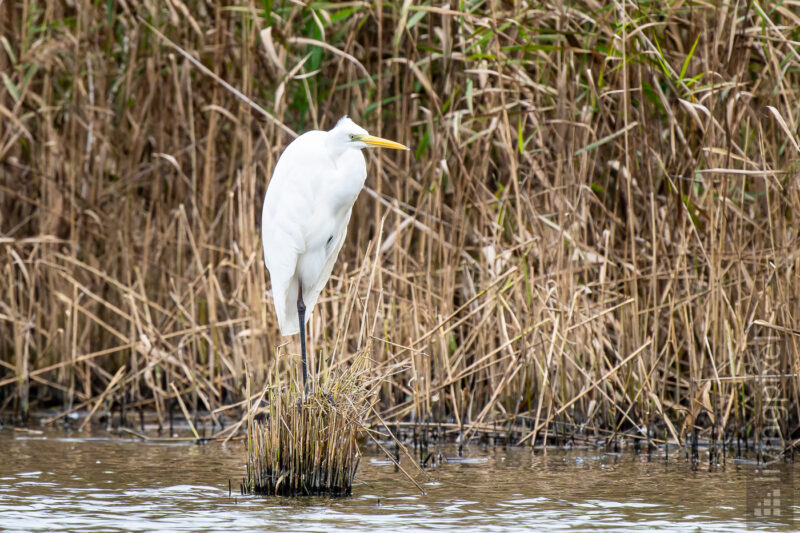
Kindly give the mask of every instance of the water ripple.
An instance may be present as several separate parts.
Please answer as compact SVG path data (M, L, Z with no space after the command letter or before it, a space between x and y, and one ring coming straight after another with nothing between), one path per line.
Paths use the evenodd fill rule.
M530 449L466 448L466 456L426 470L427 480L420 476L428 495L421 495L377 453L362 460L352 498L270 498L242 496L236 490L244 472L244 452L240 446L149 445L100 437L86 439L51 435L14 439L9 431L0 431L0 446L5 458L0 464L0 529L11 531L156 531L242 531L265 530L300 531L453 531L509 531L531 530L612 531L695 530L711 531L797 529L800 507L789 508L792 512L778 520L745 521L747 497L764 479L757 467L740 464L706 472L674 460L668 465L628 454L610 455L584 450L533 454ZM799 477L791 465L778 465L782 494L793 495ZM229 497L228 479L234 490Z

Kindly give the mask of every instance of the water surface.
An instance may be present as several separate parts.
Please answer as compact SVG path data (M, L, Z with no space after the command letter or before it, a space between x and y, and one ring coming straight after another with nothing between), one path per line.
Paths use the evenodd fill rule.
M443 456L452 460L426 470L427 476L416 475L428 494L422 495L375 450L366 447L351 498L282 498L242 497L237 486L244 473L244 452L241 442L222 444L149 443L102 433L31 432L0 429L0 529L12 531L93 530L116 531L269 531L407 531L420 530L513 531L524 529L729 531L746 529L785 530L800 529L800 500L794 492L800 484L796 467L782 462L766 468L727 460L724 467L711 467L704 461L697 468L674 454L666 465L663 456L606 453L597 449L532 451L528 448L469 446L459 459L455 448L443 447ZM414 468L407 459L401 463L410 471ZM234 489L229 497L229 479Z

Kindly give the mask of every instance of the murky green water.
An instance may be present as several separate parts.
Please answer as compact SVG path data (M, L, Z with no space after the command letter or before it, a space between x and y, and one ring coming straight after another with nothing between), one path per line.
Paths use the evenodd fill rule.
M710 470L706 461L695 470L681 458L673 457L669 464L630 453L608 454L593 449L531 453L531 449L471 446L465 449L464 458L428 470L427 495L422 495L373 450L362 459L352 497L339 499L241 497L237 491L243 472L244 453L241 443L197 445L187 444L150 444L98 434L51 432L40 434L0 429L0 529L15 531L90 530L129 531L256 531L432 530L501 531L560 529L585 530L680 530L707 531L800 529L800 506L798 469L790 464L779 463L766 469L750 464L732 464ZM455 449L444 448L444 455L455 459ZM746 512L758 503L760 516ZM234 496L228 494L228 479L233 480Z

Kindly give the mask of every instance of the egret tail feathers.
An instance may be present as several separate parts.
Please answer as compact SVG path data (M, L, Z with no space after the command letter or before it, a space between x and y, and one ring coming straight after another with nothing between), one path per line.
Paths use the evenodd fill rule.
M281 334L283 336L294 335L300 333L299 322L299 318L297 306L297 296L298 286L296 278L292 278L288 283L273 282L273 300ZM304 290L303 299L306 307L305 316L305 324L309 321L317 301L319 294L318 292L312 296L311 292Z

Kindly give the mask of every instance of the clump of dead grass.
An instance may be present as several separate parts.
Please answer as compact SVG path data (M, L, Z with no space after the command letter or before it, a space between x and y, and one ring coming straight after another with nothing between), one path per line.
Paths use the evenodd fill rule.
M249 418L247 433L247 477L242 486L243 493L256 494L294 496L305 495L326 495L341 496L350 494L361 454L358 445L359 435L367 421L374 402L374 382L370 379L366 356L362 354L355 363L343 372L327 373L314 382L308 395L297 385L271 388L266 399L268 405L263 413L264 421Z

